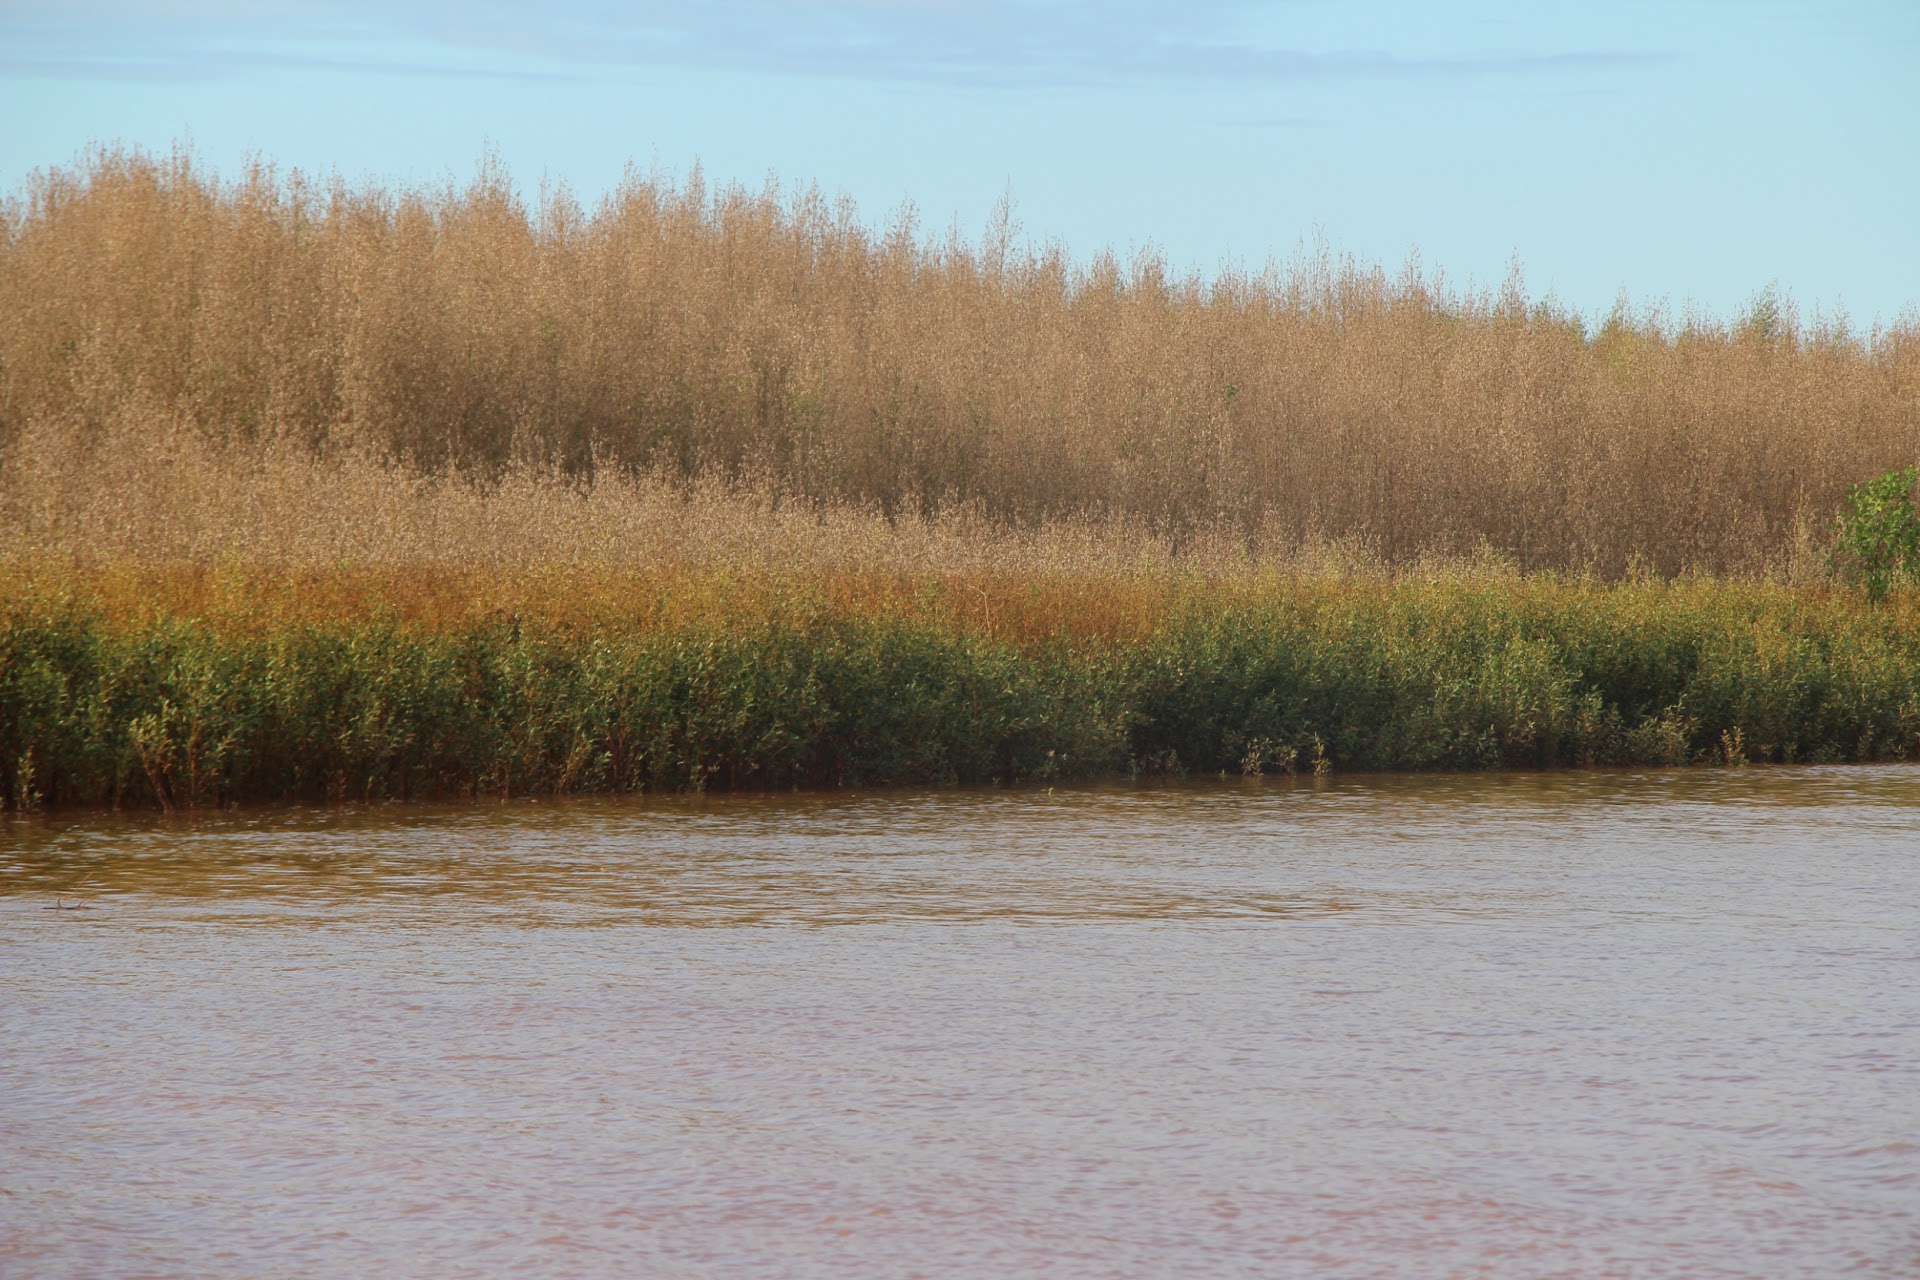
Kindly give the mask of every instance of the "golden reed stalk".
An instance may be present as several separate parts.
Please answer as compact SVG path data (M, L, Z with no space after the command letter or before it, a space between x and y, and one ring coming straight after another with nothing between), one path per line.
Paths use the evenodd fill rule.
M633 174L591 212L560 191L525 204L495 163L464 188L420 190L324 183L258 166L223 184L185 157L102 149L77 167L39 174L0 212L0 555L94 559L423 562L496 569L558 563L644 564L785 559L789 565L1020 570L1084 556L1107 567L1174 556L1263 559L1331 545L1394 568L1431 556L1490 555L1524 570L1793 573L1813 563L1849 484L1920 457L1920 326L1911 317L1864 334L1837 322L1808 327L1770 294L1730 324L1622 309L1597 328L1511 282L1497 293L1466 294L1412 269L1397 275L1324 254L1255 272L1179 278L1152 252L1128 261L1022 247L1004 217L978 245L921 236L908 216L878 234L811 189L790 197Z

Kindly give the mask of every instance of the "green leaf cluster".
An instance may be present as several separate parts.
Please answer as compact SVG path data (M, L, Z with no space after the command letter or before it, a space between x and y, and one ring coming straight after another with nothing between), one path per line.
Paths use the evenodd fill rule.
M1871 600L1884 600L1895 580L1920 575L1920 513L1916 512L1913 496L1920 469L1910 466L1855 485L1849 492L1839 518L1839 545L1862 581Z

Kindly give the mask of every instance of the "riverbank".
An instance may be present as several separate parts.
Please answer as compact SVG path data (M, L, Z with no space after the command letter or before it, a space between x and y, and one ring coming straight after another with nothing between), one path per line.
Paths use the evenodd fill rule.
M283 574L245 568L60 570L13 566L0 610L0 780L9 809L85 805L195 807L247 801L338 801L598 792L1034 782L1122 775L1904 759L1920 752L1920 608L1904 597L1874 607L1848 589L1709 579L1615 583L1464 569L1423 578L1277 573L1226 579L1167 573L1061 577L891 573L806 576L708 569L642 574L580 570L504 575L335 569Z

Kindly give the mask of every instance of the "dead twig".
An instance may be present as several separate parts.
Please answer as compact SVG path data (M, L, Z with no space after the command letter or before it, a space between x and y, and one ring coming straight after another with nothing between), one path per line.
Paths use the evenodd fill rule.
M95 909L92 902L92 895L79 893L92 882L93 876L89 874L66 894L56 895L55 903L41 909L56 910L88 910ZM70 896L72 901L67 901Z

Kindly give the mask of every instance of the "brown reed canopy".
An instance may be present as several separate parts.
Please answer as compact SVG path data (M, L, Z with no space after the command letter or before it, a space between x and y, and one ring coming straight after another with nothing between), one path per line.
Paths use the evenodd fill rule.
M979 244L921 235L909 213L879 234L816 191L755 193L633 173L591 212L560 190L527 203L492 161L466 187L395 189L282 175L262 164L225 183L189 158L110 149L31 179L0 217L0 470L16 525L37 510L35 484L86 484L107 454L132 449L140 461L121 485L159 484L166 468L216 456L198 502L242 506L248 451L294 449L318 468L351 456L486 484L531 473L573 490L604 480L731 487L918 517L959 506L1003 528L1105 522L1172 540L1236 530L1264 547L1338 540L1389 562L1491 551L1529 569L1755 572L1825 535L1850 484L1920 457L1920 320L1859 332L1838 319L1809 327L1773 292L1731 323L1620 308L1596 329L1555 303L1530 301L1518 274L1496 293L1462 292L1412 266L1396 275L1323 252L1262 270L1178 277L1157 254L1073 260L1062 246L1026 247L1003 215Z

